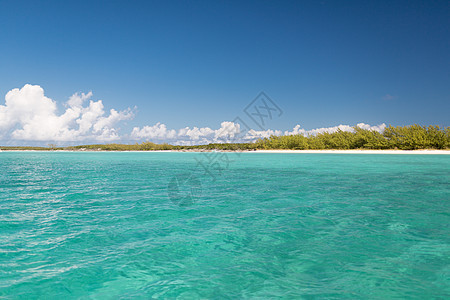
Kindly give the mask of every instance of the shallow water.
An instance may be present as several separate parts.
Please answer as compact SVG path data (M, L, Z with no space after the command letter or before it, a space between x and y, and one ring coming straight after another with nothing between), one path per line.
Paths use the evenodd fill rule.
M445 155L272 154L252 153L238 154L162 153L100 153L2 152L0 156L0 298L70 298L112 299L157 297L186 299L209 298L233 299L240 298L415 298L419 299L444 298L450 296L450 157Z

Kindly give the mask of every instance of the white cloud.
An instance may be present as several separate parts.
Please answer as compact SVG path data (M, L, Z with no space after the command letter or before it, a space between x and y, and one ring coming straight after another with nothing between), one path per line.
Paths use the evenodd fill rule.
M75 94L69 98L66 104L66 109L64 113L58 115L56 102L44 95L44 91L40 86L27 84L20 89L16 88L8 92L5 97L5 105L0 105L0 136L4 139L12 138L16 140L33 141L59 141L61 142L89 140L96 141L108 141L115 140L120 138L115 127L118 122L132 118L133 114L130 109L120 112L113 109L109 110L109 115L105 114L104 107L101 100L96 101L90 100L88 106L83 106L84 102L88 100L92 97L92 93L84 94Z
M305 136L312 135L316 135L322 133L330 133L337 132L338 130L350 132L354 132L353 126L346 125L342 125L342 124L337 126L320 128L309 130L302 129L300 125L296 125L293 129L292 131L285 131L284 135L293 135L300 134ZM376 131L379 132L383 132L386 127L384 123L379 125L373 126L363 123L358 123L356 126L363 129Z
M267 138L273 135L279 136L282 135L282 131L280 130L274 130L270 129L263 131L257 131L252 129L248 131L244 137L244 140L248 141L252 141L256 140L260 138Z
M196 127L192 128L186 127L178 130L178 137L187 137L195 141L201 139L199 138L204 138L213 134L214 132L215 131L208 127L200 128Z
M141 128L137 127L133 128L131 135L131 138L135 140L148 140L165 141L169 140L174 143L178 144L187 145L198 143L202 144L207 143L231 142L235 140L235 136L240 133L240 125L234 122L224 121L219 129L215 130L208 127L204 127L200 128L196 127L191 128L189 127L182 128L177 131L173 129L168 130L165 124L158 123L152 126L145 126Z
M158 123L153 126L145 126L141 129L138 127L133 128L131 135L132 139L154 139L163 140L172 139L176 137L176 131L174 130L168 130L165 124L162 124L158 122Z
M381 125L371 126L370 125L363 123L358 123L357 126L362 129L376 131L381 133L385 130L386 126L386 124L385 123L379 124Z
M214 131L214 137L215 141L229 141L234 139L236 135L240 133L240 124L232 122L226 121L221 123L221 127L218 130Z

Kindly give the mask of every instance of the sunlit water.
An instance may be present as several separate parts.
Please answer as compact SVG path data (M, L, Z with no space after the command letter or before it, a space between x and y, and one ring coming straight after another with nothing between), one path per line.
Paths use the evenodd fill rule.
M239 155L230 153L225 157L195 153L35 153L1 152L0 160L0 298L84 299L151 298L209 299L268 298L360 298L383 299L393 298L442 299L450 296L450 155L273 154L249 153Z

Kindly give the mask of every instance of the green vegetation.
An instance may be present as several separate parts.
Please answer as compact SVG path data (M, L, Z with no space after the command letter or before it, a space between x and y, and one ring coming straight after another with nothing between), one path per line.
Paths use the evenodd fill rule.
M173 150L178 146L174 146L167 144L157 144L150 142L145 142L140 144L136 143L137 144L103 144L85 145L69 147L64 148L67 150L76 150L105 151L144 151L167 150Z
M222 144L218 143L205 145L183 146L179 146L167 144L157 144L150 142L145 142L140 144L105 144L85 145L69 147L64 148L65 150L104 151L141 151L176 150L228 150L232 151L241 150L250 150L255 149L255 143L232 143Z
M450 127L442 128L438 126L428 126L413 125L409 126L399 127L388 126L383 133L354 127L354 132L346 132L339 130L333 133L323 133L312 136L292 135L294 136L273 136L257 141L255 145L257 149L297 149L301 150L308 149L396 149L406 150L427 149L450 149Z
M333 133L322 133L315 135L306 136L300 135L278 136L272 136L268 138L260 139L253 143L229 143L223 144L217 143L205 145L185 146L177 146L166 144L157 144L150 142L146 142L139 144L102 144L61 147L51 144L47 147L0 147L0 150L49 150L100 151L144 151L167 150L206 150L241 151L263 149L282 149L305 150L309 149L313 150L326 149L396 149L405 150L428 149L450 149L450 127L428 126L413 125L409 126L390 126L385 129L383 133L354 127L354 132L347 132L339 130Z

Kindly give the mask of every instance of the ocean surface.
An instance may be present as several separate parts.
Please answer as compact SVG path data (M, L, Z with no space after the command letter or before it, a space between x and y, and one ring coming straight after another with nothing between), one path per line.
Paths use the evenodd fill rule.
M0 156L0 299L129 299L133 298L230 299L280 298L285 299L449 299L450 293L450 155L327 154L206 153L126 153L2 152Z

